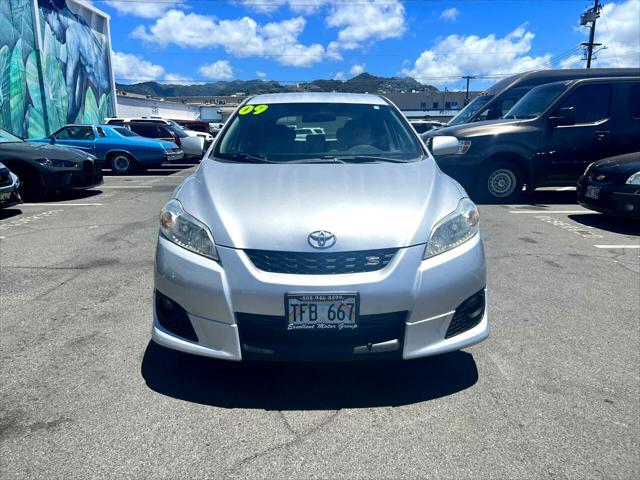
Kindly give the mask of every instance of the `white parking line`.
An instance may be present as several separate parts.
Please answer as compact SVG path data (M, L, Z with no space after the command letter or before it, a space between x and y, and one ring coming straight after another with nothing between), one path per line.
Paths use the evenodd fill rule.
M589 210L545 210L542 209L538 210L512 210L508 213L517 214L542 214L540 213L549 214L573 214L577 213L590 214L594 214L599 213Z
M103 186L97 187L100 189L136 189L153 188L152 186L144 185L128 185L124 186Z
M556 191L569 191L576 190L576 187L563 187L555 190Z
M37 206L55 206L60 207L65 206L63 207L70 206L102 206L102 203L65 203L59 202L61 203L23 203L18 205L18 208L24 207Z
M640 249L640 245L594 245L594 247L602 249Z

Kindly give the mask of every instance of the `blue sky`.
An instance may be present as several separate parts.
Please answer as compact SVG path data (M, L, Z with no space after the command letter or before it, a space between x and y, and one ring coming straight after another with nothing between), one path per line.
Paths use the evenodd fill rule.
M411 0L147 0L93 0L93 4L111 15L113 62L117 80L124 83L148 80L188 83L220 80L261 78L292 82L323 78L347 79L363 71L382 76L413 76L423 83L452 88L463 87L462 75L477 75L471 87L481 88L494 82L491 76L544 67L584 67L578 44L587 39L587 29L578 26L579 15L593 3L586 0L482 0L448 1ZM607 50L600 52L594 66L640 66L640 0L603 1L602 17L598 21L597 40L607 45Z

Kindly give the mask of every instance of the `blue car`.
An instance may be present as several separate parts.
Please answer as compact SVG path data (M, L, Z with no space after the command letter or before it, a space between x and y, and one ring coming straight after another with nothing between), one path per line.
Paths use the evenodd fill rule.
M182 159L184 155L182 149L171 142L154 140L143 137L121 126L105 125L67 125L57 131L47 138L29 141L33 143L47 143L71 147L88 152L96 157L105 165L110 167L114 173L122 175L152 167L158 166L165 162L170 162Z

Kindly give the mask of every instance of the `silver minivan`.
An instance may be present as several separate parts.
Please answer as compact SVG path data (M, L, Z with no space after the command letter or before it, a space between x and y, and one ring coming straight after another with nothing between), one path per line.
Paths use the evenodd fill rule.
M177 187L161 212L155 266L153 339L162 346L194 354L230 360L331 360L422 357L464 348L488 337L485 260L479 229L479 212L460 185L440 171L429 152L399 110L386 99L376 95L320 93L262 94L248 99L233 114L196 171ZM432 148L444 155L460 148L455 137L437 137Z

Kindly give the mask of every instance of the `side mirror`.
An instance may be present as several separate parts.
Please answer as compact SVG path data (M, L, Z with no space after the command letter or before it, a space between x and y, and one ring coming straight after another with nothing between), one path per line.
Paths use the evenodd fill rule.
M564 126L569 126L575 124L575 116L574 107L563 107L558 110L552 115L547 119L551 127Z
M56 140L54 136L52 135L48 137L50 141L50 144L55 144L56 142Z
M457 153L460 147L460 142L456 137L452 136L434 136L432 140L432 146L431 151L434 156L452 155Z

